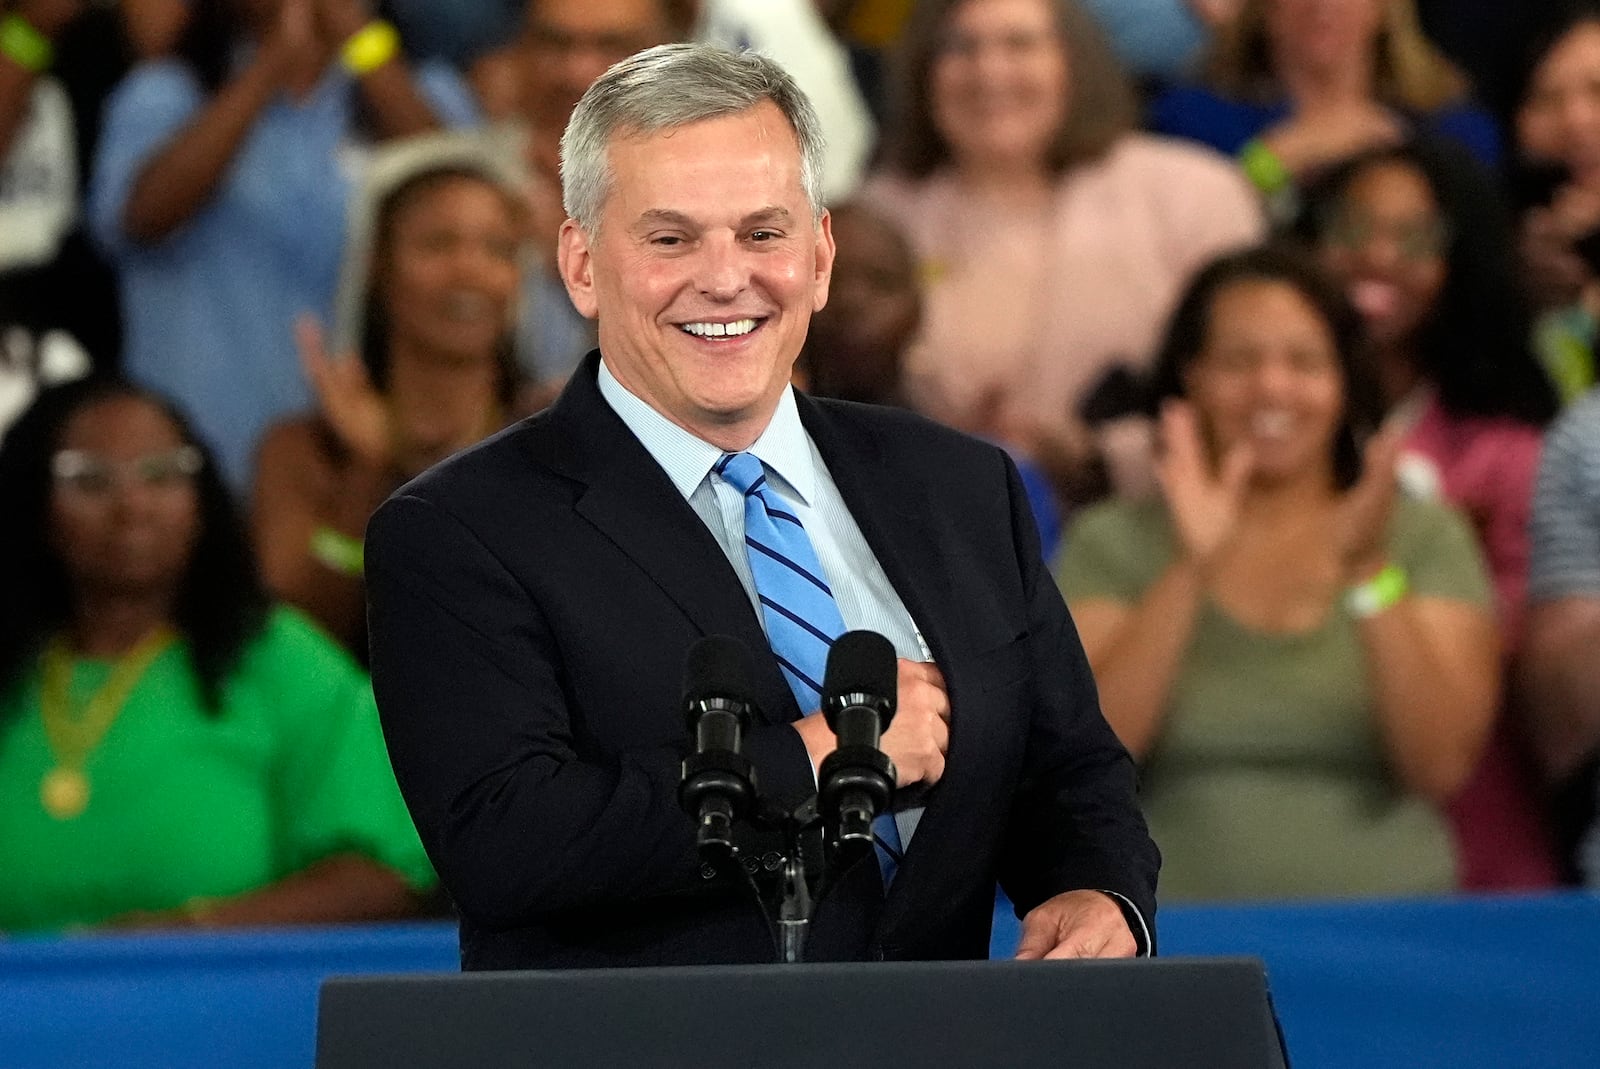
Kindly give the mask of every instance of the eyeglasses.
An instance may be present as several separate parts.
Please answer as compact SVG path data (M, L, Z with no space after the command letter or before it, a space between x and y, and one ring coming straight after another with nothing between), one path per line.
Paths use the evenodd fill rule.
M202 468L203 459L199 449L192 445L185 445L168 452L153 454L124 461L113 461L82 450L68 449L55 453L51 463L51 473L57 487L85 497L105 496L120 484L130 484L152 489L167 489L189 484Z
M1411 261L1432 259L1446 254L1454 236L1450 227L1444 219L1434 218L1405 222L1385 222L1361 213L1344 211L1331 213L1323 225L1323 241L1326 245L1350 251L1363 250L1380 237L1392 241L1401 258Z
M1019 58L1033 55L1061 45L1060 37L1054 33L1028 30L1016 30L993 35L975 35L952 31L941 36L936 43L935 54L940 57L973 60L989 46L1008 58Z

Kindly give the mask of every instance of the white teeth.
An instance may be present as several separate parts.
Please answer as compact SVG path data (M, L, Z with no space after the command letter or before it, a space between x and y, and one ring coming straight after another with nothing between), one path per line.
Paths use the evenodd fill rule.
M727 323L699 322L683 324L680 328L688 333L702 337L728 337L746 334L756 328L757 320L750 318Z

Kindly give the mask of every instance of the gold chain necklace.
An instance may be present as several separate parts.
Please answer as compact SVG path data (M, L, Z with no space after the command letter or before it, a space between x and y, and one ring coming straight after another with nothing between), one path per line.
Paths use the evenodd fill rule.
M151 664L174 640L174 633L164 626L155 629L115 662L109 677L90 697L81 710L73 710L71 696L73 658L64 638L58 635L49 642L41 658L42 673L40 707L45 734L55 761L40 782L40 801L47 814L58 820L74 819L86 809L90 799L90 782L83 766L122 711L131 692Z

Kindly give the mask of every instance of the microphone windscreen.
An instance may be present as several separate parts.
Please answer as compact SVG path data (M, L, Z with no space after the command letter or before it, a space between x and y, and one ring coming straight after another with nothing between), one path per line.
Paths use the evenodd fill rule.
M686 704L710 698L731 698L746 702L752 702L753 661L749 649L738 639L725 635L711 635L700 639L691 647L685 662L683 697Z
M897 662L894 647L884 636L872 631L857 630L845 633L833 643L827 662L823 691L825 700L838 695L859 693L894 702L897 695Z

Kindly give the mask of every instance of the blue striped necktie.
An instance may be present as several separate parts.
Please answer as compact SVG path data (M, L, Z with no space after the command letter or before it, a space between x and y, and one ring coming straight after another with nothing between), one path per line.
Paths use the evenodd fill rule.
M725 455L713 470L745 496L745 547L770 646L804 716L819 711L827 659L833 640L847 630L811 541L793 507L769 485L761 460L744 452ZM883 813L873 822L880 864L886 884L892 878L902 847L892 813Z

